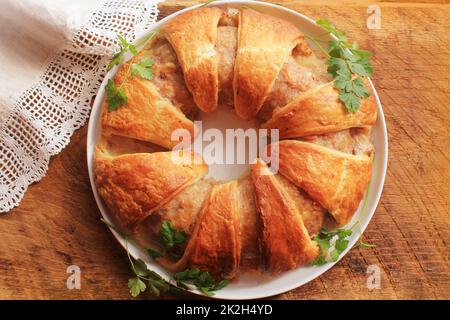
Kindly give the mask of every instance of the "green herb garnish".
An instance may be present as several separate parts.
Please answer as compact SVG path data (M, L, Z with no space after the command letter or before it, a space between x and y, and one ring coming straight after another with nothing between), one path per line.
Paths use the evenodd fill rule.
M172 249L175 246L186 242L187 238L186 234L182 231L177 230L176 228L171 225L169 221L164 221L162 224L160 232L160 240L162 245L168 250Z
M346 239L353 233L352 228L348 229L341 229L334 231L329 231L325 229L321 229L318 235L314 236L313 240L316 241L319 246L319 256L310 264L319 266L325 264L329 261L327 255L329 255L329 258L334 262L338 260L341 253L348 247L349 242L350 241Z
M155 258L164 257L165 253L153 248L148 248L147 251L151 258L152 257L154 260Z
M229 284L229 280L223 280L216 282L212 276L207 272L194 268L190 269L189 268L185 270L174 275L174 279L176 280L179 287L185 288L189 289L189 285L193 285L201 292L209 296L214 295L214 291L222 289Z
M325 51L328 57L328 73L335 80L334 87L339 90L339 99L342 101L349 112L356 112L360 109L362 99L370 96L370 92L365 86L363 79L372 75L373 69L370 60L370 52L365 50L360 50L357 42L349 43L344 32L337 30L335 26L327 20L320 19L315 22L327 32L335 36L338 40L332 40L328 42L328 50Z
M140 293L144 292L148 288L154 296L159 296L163 293L168 292L171 288L172 285L166 281L159 275L155 272L148 269L144 261L140 259L134 260L130 255L127 244L127 254L130 262L131 268L136 277L128 279L128 286L130 290L131 297L137 297Z
M139 62L130 64L123 80L119 87L115 85L114 81L110 79L105 87L107 93L108 111L111 112L128 103L128 98L124 89L123 90L123 85L127 82L129 74L136 76L138 75L145 79L149 80L153 79L153 73L152 66L154 65L154 61L147 57L143 57ZM119 65L122 61L124 54L129 51L135 58L138 54L138 52L135 45L128 43L124 37L117 35L120 43L120 51L114 54L110 62L107 67L107 70L111 70L115 65ZM143 47L151 39L153 38L157 31L153 31L143 42Z
M127 42L125 38L117 34L118 35L116 35L119 40L120 44L120 51L113 55L113 56L110 62L107 67L108 71L112 69L115 65L119 65L120 64L125 53L129 51L135 56L138 54L137 50L135 46Z
M147 249L148 254L154 259L166 256L166 254L170 255L173 259L180 259L183 254L183 249L185 249L181 245L187 242L187 236L185 232L177 230L168 220L162 222L161 228L159 233L159 237L158 241L165 249L162 251L152 248Z
M107 95L108 111L113 111L124 105L128 103L128 98L124 89L120 87L117 87L114 81L115 80L109 79L106 86L105 85L105 90Z
M131 66L130 71L132 76L136 76L138 75L144 79L151 80L153 79L153 73L152 66L154 65L154 61L150 58L146 57L144 57L137 63L132 63Z

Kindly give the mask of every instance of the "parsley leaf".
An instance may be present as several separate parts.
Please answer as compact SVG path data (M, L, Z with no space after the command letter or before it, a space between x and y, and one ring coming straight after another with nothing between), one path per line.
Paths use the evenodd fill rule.
M185 288L189 288L187 284L192 284L201 292L209 296L214 295L214 291L222 289L229 284L229 280L222 280L217 283L212 276L208 272L202 271L196 268L189 269L179 272L174 275L174 279L176 280L179 287Z
M138 296L141 292L145 292L146 288L146 285L140 278L136 277L134 278L130 278L128 281L128 288L130 289L130 293L134 298Z
M338 30L329 20L320 19L315 22L327 32L335 36L337 40L328 41L328 54L327 69L329 76L335 79L334 88L339 89L339 99L342 101L349 112L356 112L360 109L362 99L370 96L370 91L366 88L362 78L372 76L373 70L370 60L370 51L360 50L357 42L349 43L344 32Z
M162 224L160 232L160 240L162 244L166 249L167 250L169 250L176 245L186 242L187 238L185 233L181 231L179 231L174 227L171 225L169 221L164 221Z
M347 238L353 234L352 228L348 229L341 229L334 231L330 231L322 228L318 235L316 235L313 239L319 246L319 254L316 258L311 264L318 266L326 264L328 262L327 258L329 257L334 263L338 260L341 253L346 250L349 244L349 240Z
M118 34L116 35L119 40L120 44L120 51L113 55L113 56L110 62L107 67L108 71L112 69L115 65L119 65L121 62L124 54L128 51L129 51L135 56L138 54L137 50L135 46L127 42L125 38Z
M108 111L111 112L128 103L128 98L124 89L116 86L115 82L111 79L109 79L106 86L105 85L105 90L107 95Z
M150 248L148 248L147 251L151 258L152 257L154 259L156 258L163 257L165 254L162 252L156 249Z
M141 292L145 292L146 289L149 288L150 292L156 296L159 296L163 293L167 292L171 290L172 285L167 282L159 275L155 272L148 269L144 261L140 259L135 260L130 257L128 252L129 261L130 259L131 268L134 273L137 277L129 279L128 284L132 297L137 297Z
M152 66L154 65L154 61L150 58L146 57L144 57L137 63L133 63L132 62L130 71L132 76L136 76L138 75L143 78L148 80L152 80L153 78L153 73Z

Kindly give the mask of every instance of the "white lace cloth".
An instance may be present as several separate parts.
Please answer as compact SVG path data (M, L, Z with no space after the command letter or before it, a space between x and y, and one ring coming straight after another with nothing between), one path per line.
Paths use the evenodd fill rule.
M28 186L32 183L40 180L46 174L50 157L60 152L68 143L73 132L84 124L89 115L91 105L106 71L106 65L118 45L116 34L124 36L128 41L132 41L136 35L148 29L158 19L157 0L84 0L72 1L50 0L2 0L0 19L0 212L6 212L19 204Z

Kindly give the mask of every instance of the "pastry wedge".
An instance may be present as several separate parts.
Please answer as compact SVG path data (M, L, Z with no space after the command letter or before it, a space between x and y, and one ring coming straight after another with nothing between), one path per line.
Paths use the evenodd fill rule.
M329 211L339 225L344 225L348 223L357 209L371 178L372 170L372 158L364 154L358 155L349 154L315 144L306 142L291 140L279 141L279 172L288 179L306 192L311 198ZM269 145L269 154L270 150L271 145Z
M236 276L239 268L241 248L240 229L240 222L238 208L237 180L228 183L215 186L211 191L209 197L206 201L198 218L193 232L190 238L183 256L178 262L172 263L165 258L160 259L161 264L173 271L180 271L187 267L197 268L201 270L210 272L214 277L230 279Z
M199 108L205 112L212 112L217 108L218 100L218 56L215 47L217 39L217 29L219 21L223 13L221 9L217 8L202 8L186 12L179 15L164 25L162 29L166 37L173 47L177 55L180 64L183 71L186 84L193 96L194 100Z
M177 108L172 103L169 99L163 97L160 93L156 85L151 81L135 77L128 76L124 83L125 76L128 71L127 65L123 65L114 79L117 88L121 86L126 93L129 103L109 112L106 98L103 102L101 120L103 134L108 135L117 135L153 143L170 150L180 142L171 140L173 132L178 129L182 129L187 130L192 138L194 137L194 124Z
M348 128L369 126L375 123L377 116L377 108L374 96L373 94L362 101L360 109L355 112L349 112L339 99L339 94L337 90L333 88L333 82L319 86L304 93L285 106L274 111L271 119L262 125L263 128L270 129L279 129L279 138L294 138L312 135L324 134L343 130ZM365 80L368 87L369 87L367 80Z
M94 159L94 176L98 191L118 224L128 231L133 231L138 223L146 218L172 199L179 193L197 181L208 172L208 167L198 155L193 152L184 154L185 158L178 158L174 161L174 155L175 151L167 152L129 154L112 157L98 147Z
M278 76L283 65L296 45L305 40L303 34L293 25L278 18L262 14L250 9L243 9L240 15L238 37L238 49L235 64L233 84L234 100L236 113L244 120L249 120L255 117L269 94Z
M258 160L252 167L252 177L255 188L257 207L260 213L262 227L261 244L266 266L269 272L275 274L292 269L310 262L314 260L319 253L319 249L316 242L310 239L310 236L304 225L301 215L294 202L264 162Z
M283 176L279 174L275 175L280 184L292 200L296 206L301 216L308 233L311 237L318 233L323 226L325 217L327 213L326 209L324 208L314 201L302 190Z
M251 175L247 175L238 181L238 204L240 219L241 240L242 244L241 257L241 264L240 262L241 271L248 272L261 271L261 265L260 236L261 228L259 214L256 208L255 195L255 188L254 188Z

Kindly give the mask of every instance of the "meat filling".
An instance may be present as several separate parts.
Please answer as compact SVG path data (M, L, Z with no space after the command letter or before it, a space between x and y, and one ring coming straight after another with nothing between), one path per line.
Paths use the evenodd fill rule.
M186 115L189 117L193 117L196 107L191 94L187 88L185 83L183 74L178 62L176 54L169 42L164 38L158 38L147 46L140 54L140 56L149 57L154 60L154 64L152 67L154 77L152 81L158 88L162 96L170 100L174 106L181 110Z
M319 85L329 81L324 60L317 58L315 54L304 44L296 48L283 66L273 87L271 92L259 112L258 117L264 120L270 119L272 114L275 109L285 106L302 93Z
M370 128L365 127L363 128L354 128L348 129L333 133L315 136L304 137L303 140L321 145L330 148L351 154L357 155L365 154L372 157L374 150L374 148L370 138L371 132Z

